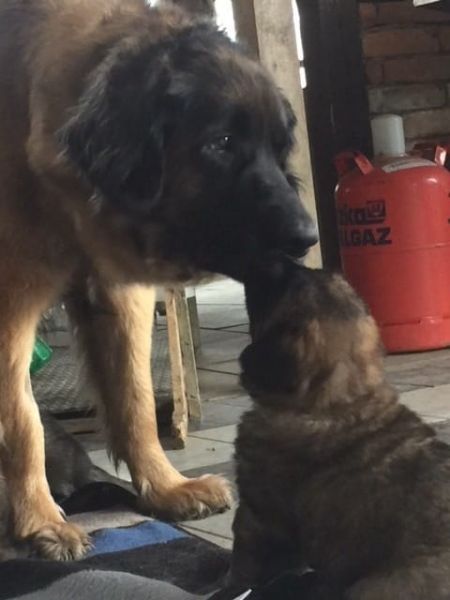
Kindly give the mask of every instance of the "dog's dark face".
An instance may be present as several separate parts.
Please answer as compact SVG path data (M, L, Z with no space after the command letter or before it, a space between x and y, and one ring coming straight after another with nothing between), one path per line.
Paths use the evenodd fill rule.
M294 116L288 104L262 69L243 55L224 35L208 24L197 24L153 44L141 39L131 48L125 45L108 56L96 73L75 111L60 133L67 155L96 190L104 205L117 211L128 221L142 259L156 257L203 271L219 272L241 279L252 260L276 250L299 258L318 240L315 227L299 200L294 178L289 173L287 163L293 144Z
M284 394L286 401L294 406L312 398L314 390L322 389L321 398L347 392L350 385L356 395L358 390L375 385L380 379L382 358L377 327L362 301L342 277L317 270L308 269L289 260L282 259L253 269L245 282L246 296L251 328L252 342L241 355L242 383L252 396L264 403L276 403ZM323 386L328 388L324 394Z

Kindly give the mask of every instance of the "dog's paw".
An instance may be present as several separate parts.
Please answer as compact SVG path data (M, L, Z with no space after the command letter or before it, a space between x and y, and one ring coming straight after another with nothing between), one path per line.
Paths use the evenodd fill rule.
M157 494L142 494L138 503L142 509L153 513L162 518L173 521L180 521L204 518L213 514L225 512L231 507L232 499L230 484L222 477L214 475L205 475L198 478L182 480L173 487Z
M41 527L37 532L32 535L30 540L34 551L43 558L60 561L64 561L81 559L88 551L91 547L89 536L80 528L72 523L61 522L49 523Z

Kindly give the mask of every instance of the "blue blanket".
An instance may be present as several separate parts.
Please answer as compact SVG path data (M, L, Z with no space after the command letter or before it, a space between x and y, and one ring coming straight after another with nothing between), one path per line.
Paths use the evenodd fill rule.
M157 521L151 520L134 526L100 530L93 534L93 549L83 561L65 563L32 559L10 560L0 564L0 600L14 599L35 600L40 598L48 600L100 600L104 597L108 600L187 600L206 597L221 586L229 565L229 552L198 538L194 537L171 525Z

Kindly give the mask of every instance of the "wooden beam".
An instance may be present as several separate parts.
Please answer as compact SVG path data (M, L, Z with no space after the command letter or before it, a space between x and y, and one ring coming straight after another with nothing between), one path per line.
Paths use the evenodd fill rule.
M211 17L215 17L215 11L214 0L172 0L172 3L181 6L190 12L194 14L200 14L205 15Z
M190 316L185 290L180 288L175 294L175 300L180 342L183 364L185 391L190 419L200 422L202 418L202 410L196 363Z
M256 27L254 3L254 0L233 0L233 11L237 37L239 41L245 45L248 53L254 57L259 59L259 48L258 35Z
M292 157L292 168L302 183L301 199L306 208L317 223L317 215L309 141L303 93L301 85L292 6L292 0L232 0L238 37L247 45L269 71L291 104L298 120L296 135L298 143ZM308 265L317 267L322 265L320 246L316 245L308 255Z
M174 289L168 289L166 292L166 301L167 321L169 352L171 367L172 389L174 407L172 419L172 432L175 439L175 444L177 448L184 448L187 436L188 428L188 409L182 352L180 340L180 336L179 325L177 315L177 297L178 291Z

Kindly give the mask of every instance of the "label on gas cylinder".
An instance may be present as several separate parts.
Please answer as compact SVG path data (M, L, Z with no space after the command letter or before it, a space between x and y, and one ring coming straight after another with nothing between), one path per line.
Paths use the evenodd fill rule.
M392 240L390 237L391 231L391 227L376 227L378 228L354 229L339 228L339 240L340 246L345 247L378 246L383 246L392 244Z
M436 166L431 161L423 159L412 159L408 158L407 160L402 160L398 161L385 165L381 167L383 171L387 173L391 173L404 170L421 167L425 167Z
M383 225L387 216L385 200L377 200L367 201L364 205L357 207L351 207L347 205L340 206L337 210L338 223L339 227L339 240L341 247L383 246L392 244L391 233L391 228Z

